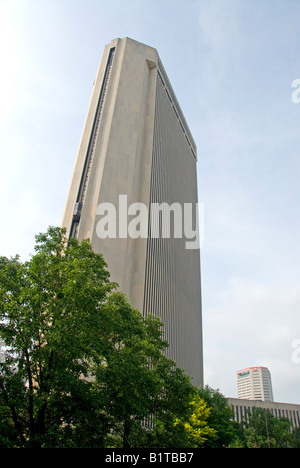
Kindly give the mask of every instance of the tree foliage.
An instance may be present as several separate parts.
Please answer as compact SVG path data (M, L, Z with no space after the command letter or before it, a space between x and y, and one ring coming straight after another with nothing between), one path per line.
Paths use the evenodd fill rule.
M183 447L299 447L299 430L291 434L288 420L276 420L269 414L252 414L242 426L234 422L232 412L222 394L209 388L200 389L192 385L190 378L170 360L164 356L168 343L164 340L162 323L153 314L145 317L131 306L125 295L119 292L116 284L112 282L103 255L94 253L89 241L66 240L64 229L50 227L47 232L36 236L35 254L25 263L17 256L13 258L0 257L0 338L5 347L5 359L0 361L0 447L17 448L52 448L153 447L160 448Z
M283 417L279 418L274 417L269 411L262 408L252 408L252 410L248 412L245 419L241 424L238 436L231 446L231 447L248 448L293 448L297 446L297 429L293 433L291 430L291 424L289 420Z
M35 254L23 264L18 256L8 259L4 257L0 258L0 335L6 346L5 360L0 366L0 444L4 447L131 447L150 444L154 418L164 422L184 415L194 390L189 378L170 360L165 357L166 342L163 338L162 324L159 319L150 315L144 319L140 312L132 308L124 294L117 291L115 284L110 281L107 266L101 254L95 254L88 239L80 242L72 239L67 243L64 229L50 227L46 233L36 236Z
M204 399L210 410L209 416L207 421L209 426L215 429L214 437L208 438L204 445L205 448L223 448L227 446L236 439L236 434L238 429L238 425L234 420L234 414L226 399L218 390L215 390L208 386L205 387L198 390L200 397Z
M195 395L195 396L190 403L190 414L188 414L188 418L186 417L181 419L176 417L174 421L174 426L183 426L183 427L192 446L196 447L200 447L208 438L215 436L216 430L208 426L207 421L211 410L208 407L205 401L199 395Z

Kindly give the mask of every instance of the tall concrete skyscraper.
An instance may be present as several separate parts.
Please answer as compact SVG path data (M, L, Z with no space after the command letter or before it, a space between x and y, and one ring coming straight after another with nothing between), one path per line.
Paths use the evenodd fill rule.
M89 107L82 135L62 222L67 229L68 235L79 239L90 238L95 252L101 252L107 262L112 281L116 281L121 291L126 293L132 305L146 315L150 313L160 317L164 325L165 338L169 341L167 356L175 361L177 366L193 377L193 384L203 385L202 327L201 310L200 253L197 244L199 231L198 226L196 162L196 146L163 66L155 49L128 38L114 40L105 47L95 80Z

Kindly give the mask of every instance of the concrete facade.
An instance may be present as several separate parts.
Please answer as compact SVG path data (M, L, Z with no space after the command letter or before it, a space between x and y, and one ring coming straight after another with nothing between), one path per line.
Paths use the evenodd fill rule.
M159 57L155 49L128 38L114 40L105 47L97 73L77 156L62 222L67 229L68 236L80 239L89 238L95 252L102 253L108 265L112 280L117 282L121 291L126 293L132 305L144 314L153 313L161 318L165 326L165 336L169 343L168 356L193 377L194 384L203 385L202 331L200 270L200 249L187 250L183 238L151 238L150 227L147 236L128 237L127 226L133 216L126 208L136 203L143 204L150 209L151 203L197 203L196 146ZM98 210L106 202L115 207L117 223L116 235L103 238L99 235L99 221L103 213Z

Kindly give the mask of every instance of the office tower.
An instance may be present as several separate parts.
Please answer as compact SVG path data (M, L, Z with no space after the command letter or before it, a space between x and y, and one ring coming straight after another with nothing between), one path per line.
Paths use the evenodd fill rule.
M200 254L197 245L197 209L196 146L163 66L155 49L128 38L114 40L105 47L95 80L89 107L80 143L62 223L67 229L68 235L79 239L90 238L94 251L103 254L113 281L117 282L121 291L126 293L132 305L146 315L150 313L160 317L164 325L164 333L169 345L167 356L175 361L177 366L193 377L193 384L203 385L202 330L200 276Z
M242 399L257 400L265 401L269 402L273 402L273 395L271 379L271 375L269 371L266 367L249 367L249 368L238 371L237 374L238 398Z

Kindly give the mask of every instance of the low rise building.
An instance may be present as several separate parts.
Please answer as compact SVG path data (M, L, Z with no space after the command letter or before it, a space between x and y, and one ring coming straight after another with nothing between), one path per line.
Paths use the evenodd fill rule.
M237 422L241 422L247 420L248 414L253 411L253 408L261 408L266 410L270 412L274 417L279 418L284 417L288 419L291 423L291 428L294 429L297 427L300 427L300 404L291 404L285 403L273 402L254 400L243 399L237 398L227 398L228 405L231 406L234 413L234 418Z

